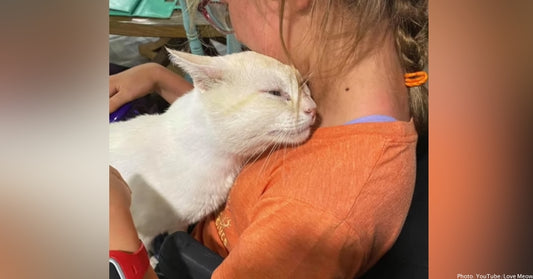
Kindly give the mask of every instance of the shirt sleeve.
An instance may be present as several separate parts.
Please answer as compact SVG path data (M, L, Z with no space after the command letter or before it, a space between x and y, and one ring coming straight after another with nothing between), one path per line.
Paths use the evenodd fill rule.
M212 278L292 278L352 278L357 274L367 257L356 232L346 223L327 212L319 210L310 205L303 202L281 198L266 198L256 205L254 211L253 222L242 234L237 243L224 261L214 272Z

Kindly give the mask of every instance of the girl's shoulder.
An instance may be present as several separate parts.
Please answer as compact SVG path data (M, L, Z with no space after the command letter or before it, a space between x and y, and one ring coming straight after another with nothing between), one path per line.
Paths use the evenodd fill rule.
M323 128L318 129L307 143L294 148L277 150L252 163L243 169L234 186L234 194L258 201L264 198L284 198L310 204L319 209L329 211L338 216L346 216L359 198L387 191L409 196L414 184L417 136L413 122L398 122L386 123L371 123Z
M318 128L310 139L314 141L329 140L341 140L345 138L358 139L364 141L365 137L382 137L387 140L416 141L417 134L414 122L412 119L408 122L402 121L378 122L373 122L359 123L337 126Z

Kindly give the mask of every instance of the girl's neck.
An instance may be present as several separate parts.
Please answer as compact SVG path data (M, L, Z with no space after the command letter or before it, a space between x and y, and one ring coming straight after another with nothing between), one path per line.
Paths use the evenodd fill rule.
M408 121L410 117L408 101L408 91L404 84L402 68L397 58L392 40L386 39L382 47L377 48L353 67L348 69L342 75L326 78L311 77L310 84L313 97L317 104L317 111L321 118L320 127L341 125L349 121L360 117L377 114L390 116L402 121Z

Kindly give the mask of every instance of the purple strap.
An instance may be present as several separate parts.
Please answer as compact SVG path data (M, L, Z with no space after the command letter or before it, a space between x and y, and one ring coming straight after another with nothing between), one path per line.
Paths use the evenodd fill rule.
M112 113L110 114L109 119L110 122L116 122L122 120L123 120L124 116L125 116L132 106L132 103L130 102L125 104Z
M355 119L348 122L343 125L346 125L362 123L366 123L383 122L391 122L398 121L394 118L389 116L381 115L368 115L370 116L366 116Z

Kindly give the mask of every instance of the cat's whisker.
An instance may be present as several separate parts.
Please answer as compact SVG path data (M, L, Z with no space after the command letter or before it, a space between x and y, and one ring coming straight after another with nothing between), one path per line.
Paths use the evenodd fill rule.
M256 157L261 156L259 155L257 156L251 156L246 159L242 164L242 168L243 168L250 163L255 163L255 161L257 161ZM259 153L262 154L262 153L263 152ZM253 161L253 162L250 161L254 160Z
M261 152L256 155L252 156L249 157L243 165L243 167L249 164L252 164L258 161L268 149L268 147L264 149Z
M282 157L284 161L286 158L286 157L288 145L287 143L284 143L283 153L283 157Z
M256 155L248 157L244 163L243 162L243 166L247 165L248 164L257 162L260 158L262 158L266 151L267 152L269 149L270 148L272 148L272 145L268 145L270 146L266 146L260 151L258 151ZM264 132L263 134L255 136L254 138L259 138L266 137L268 134L268 132ZM271 150L271 149L270 149L269 153L273 152ZM274 146L276 145L274 144L273 144Z
M273 145L271 150L268 156L267 157L267 162L268 160L274 151L281 149L287 146L286 144L290 138L290 136L286 136L290 133L280 133L276 135L275 144Z
M278 147L279 145L279 141L276 141L270 148L269 152L266 156L263 164L259 172L259 175L263 173L263 172L267 167L271 157L274 152Z

